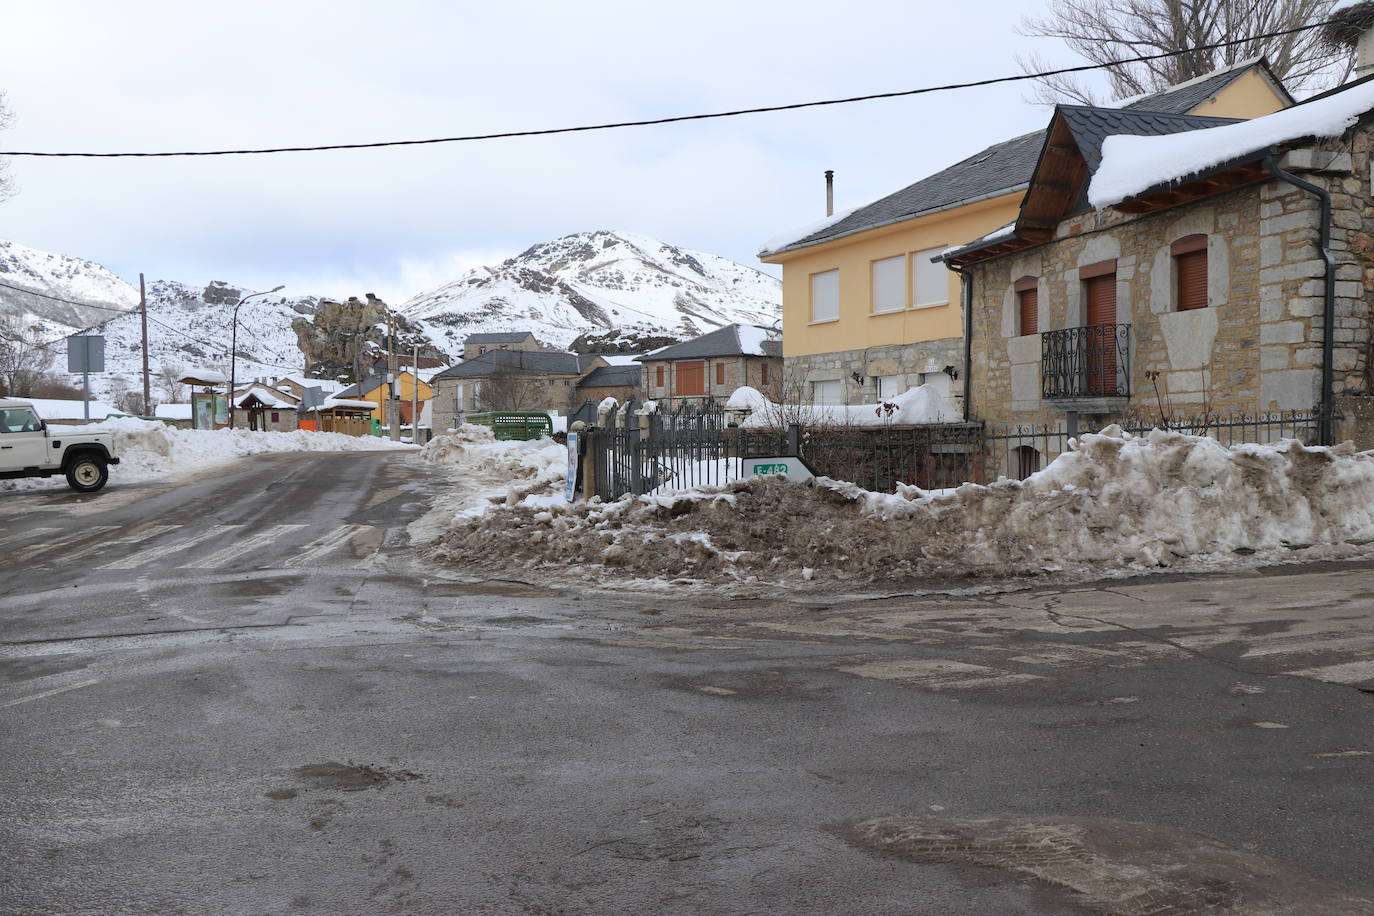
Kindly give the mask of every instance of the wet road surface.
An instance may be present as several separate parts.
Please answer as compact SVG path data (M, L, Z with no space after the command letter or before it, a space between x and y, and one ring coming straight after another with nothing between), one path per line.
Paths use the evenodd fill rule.
M403 452L263 456L187 482L110 488L94 497L57 490L0 493L0 765L9 776L0 806L0 913L904 913L945 914L1366 912L1374 874L1366 847L1374 726L1374 571L1360 564L1252 575L1042 589L997 596L862 599L583 592L467 578L417 561L406 531L444 480Z

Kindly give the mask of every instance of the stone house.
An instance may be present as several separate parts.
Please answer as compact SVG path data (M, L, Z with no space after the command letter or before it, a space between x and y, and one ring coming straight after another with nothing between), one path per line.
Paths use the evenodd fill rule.
M506 350L527 352L541 350L542 347L531 332L499 332L477 333L466 336L464 342L463 359L471 359L494 350Z
M589 400L599 403L607 397L612 397L623 403L635 397L643 398L644 387L643 382L644 371L640 364L636 363L631 365L611 365L603 366L592 371L576 385L576 399L579 403Z
M724 402L739 387L749 385L776 399L782 384L782 342L776 330L750 325L731 324L688 341L635 357L643 366L643 389L645 397L667 407L688 399L710 397Z
M971 358L965 388L969 418L1000 424L1036 424L1074 432L1129 418L1147 420L1300 411L1310 418L1310 440L1326 443L1351 435L1370 386L1370 303L1374 290L1374 208L1371 204L1369 141L1374 130L1374 82L1365 79L1249 122L1074 106L1057 107L1015 224L943 256L945 263L962 274L971 306L966 344Z
M782 267L783 317L789 400L823 404L867 404L922 384L944 385L964 375L964 316L959 280L932 260L951 247L968 243L1014 220L1040 158L1046 134L1035 132L1000 142L872 202L772 244L759 254L762 261ZM1294 101L1261 57L1238 63L1122 105L1124 111L1248 119L1282 110Z
M432 377L433 401L432 415L436 433L452 428L461 414L491 410L544 411L568 411L577 400L576 387L591 371L609 364L602 356L552 351L509 351L497 349L450 366Z
M234 428L262 431L290 432L298 429L298 415L299 399L281 390L264 383L255 383L235 391L233 400Z

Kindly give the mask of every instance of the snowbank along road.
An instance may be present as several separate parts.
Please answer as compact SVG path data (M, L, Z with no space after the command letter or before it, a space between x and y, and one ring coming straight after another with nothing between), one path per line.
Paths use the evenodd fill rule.
M0 765L11 777L0 803L0 912L610 913L1225 914L1373 914L1374 867L1365 852L1374 659L1374 570L1366 563L1198 578L1171 578L971 596L733 598L725 592L676 597L577 592L446 574L415 560L407 532L446 478L408 452L256 456L188 481L117 485L93 498L61 490L0 492Z

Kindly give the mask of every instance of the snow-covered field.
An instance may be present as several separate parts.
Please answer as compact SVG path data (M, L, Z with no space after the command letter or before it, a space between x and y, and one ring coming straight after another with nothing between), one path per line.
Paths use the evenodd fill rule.
M438 558L467 569L554 569L562 576L664 583L828 584L844 588L919 580L1110 576L1162 569L1205 570L1362 553L1374 534L1374 453L1356 453L1348 446L1315 449L1295 442L1227 448L1208 438L1158 430L1138 438L1114 428L1078 439L1077 447L1025 481L1006 480L931 493L907 486L892 495L825 478L803 484L772 477L614 501L566 504L562 497L567 454L560 445L492 442L488 433L464 430L426 446L427 459L451 466L463 492L441 508L432 550Z
M246 430L181 430L159 422L128 418L117 418L77 427L51 426L52 431L65 428L82 432L106 431L114 434L114 449L121 462L110 469L110 485L166 478L173 475L199 471L222 465L245 456L268 453L318 451L369 451L412 447L377 437L360 437L298 430L291 432L261 432ZM26 478L0 481L0 489L24 489L66 486L64 477L56 476L51 478Z

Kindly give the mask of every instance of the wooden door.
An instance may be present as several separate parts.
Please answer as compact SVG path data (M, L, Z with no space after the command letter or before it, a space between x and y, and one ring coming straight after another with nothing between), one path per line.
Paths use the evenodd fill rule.
M1087 316L1083 355L1087 364L1088 394L1098 396L1109 396L1116 393L1116 339L1115 326L1117 322L1116 276L1114 271L1084 280Z

